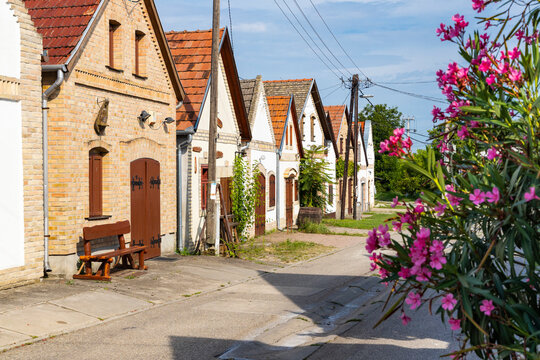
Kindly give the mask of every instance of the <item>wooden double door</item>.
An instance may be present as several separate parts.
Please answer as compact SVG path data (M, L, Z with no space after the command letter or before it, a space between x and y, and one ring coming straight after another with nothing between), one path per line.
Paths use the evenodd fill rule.
M259 189L258 193L258 197L255 210L255 236L260 236L265 234L266 214L266 180L264 174L258 174L258 185Z
M147 246L147 251L145 255L145 259L157 257L161 255L160 217L160 188L161 184L160 171L160 165L158 161L146 158L141 158L130 163L131 210L131 233L132 245Z

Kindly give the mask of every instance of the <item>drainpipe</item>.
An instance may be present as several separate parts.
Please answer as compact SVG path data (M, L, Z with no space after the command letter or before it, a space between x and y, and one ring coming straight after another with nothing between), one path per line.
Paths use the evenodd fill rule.
M192 142L194 131L193 127L189 127L188 129L181 131L177 131L177 136L182 137L186 137L186 139L178 142L177 147L177 185L178 183L177 192L177 249L181 251L184 249L183 232L183 220L182 222L183 214L183 207L182 190L183 186L182 175L182 150Z
M280 161L281 154L279 150L277 150L276 153L276 194L275 192L276 198L276 211L277 229L280 230L280 204L281 206L280 199L281 192L280 189L280 182L281 178L280 169Z
M57 77L55 81L42 95L42 121L43 155L43 204L44 236L44 273L51 272L52 270L49 263L49 240L50 236L49 231L48 196L49 195L48 186L48 100L52 93L61 85L64 80L64 73L68 71L65 65L42 65L42 72L57 71Z

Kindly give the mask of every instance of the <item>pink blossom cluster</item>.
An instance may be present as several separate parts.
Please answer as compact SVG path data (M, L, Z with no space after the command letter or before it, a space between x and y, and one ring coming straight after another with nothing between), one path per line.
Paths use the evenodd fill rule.
M403 136L405 132L405 128L402 128L393 130L393 135L388 139L380 143L380 148L379 153L389 152L389 155L392 156L400 157L410 151L412 144L412 140L408 137L404 139Z
M454 206L459 206L461 202L463 199L459 197L454 195L456 192L456 191L453 185L446 185L445 189L446 189L447 193L446 191L445 195L449 202L451 206L456 207Z
M445 24L441 23L439 28L436 30L437 36L441 37L441 41L450 41L464 34L465 30L469 23L464 20L464 16L460 16L458 13L451 18L454 22L454 26L446 26Z
M473 10L475 10L479 13L483 11L485 7L485 6L488 1L484 0L472 0L472 6Z
M370 254L374 251L380 248L386 247L386 246L390 245L391 241L391 236L388 230L389 230L388 225L381 225L377 228L372 229L374 230L368 232L368 237L366 241L366 249Z
M472 192L469 196L469 200L473 202L476 206L480 205L486 201L489 203L497 204L499 202L500 198L500 192L498 188L497 187L493 187L492 191L484 192L479 189L474 189L473 194Z
M534 41L538 41L540 35L538 31L536 30L532 35L528 36L525 35L524 31L520 29L521 30L516 31L515 35L517 39L521 41L525 41L528 45L531 45Z
M440 270L447 261L444 254L444 246L442 242L437 240L431 241L430 238L431 233L429 229L425 228L421 228L416 234L416 238L412 245L409 255L413 264L413 265L410 269L410 274L416 276L416 280L421 281L429 281L432 274L432 269Z

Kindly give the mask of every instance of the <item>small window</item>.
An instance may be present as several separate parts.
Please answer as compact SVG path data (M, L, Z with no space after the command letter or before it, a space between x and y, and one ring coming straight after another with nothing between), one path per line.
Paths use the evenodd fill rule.
M343 154L343 137L341 137L340 140L340 154Z
M207 199L208 179L208 167L207 165L203 165L202 167L201 165L201 209L205 211L207 204Z
M95 148L89 151L89 218L103 216L103 198L102 194L103 182L103 158L107 152L105 149L99 148Z
M315 140L315 118L313 115L311 118L311 142L314 142Z
M120 31L120 23L112 20L109 23L109 67L113 69L121 69L122 65L122 60L121 56L122 52L121 40Z
M275 195L276 191L275 182L275 175L270 175L269 182L269 205L270 207L274 207L276 204Z
M289 131L288 126L285 131L285 144L287 148L289 144Z
M291 124L289 133L290 135L290 140L291 150L292 148L294 143L293 142L293 128Z
M134 75L141 77L144 77L146 74L146 61L145 53L144 40L145 34L139 31L135 31L135 56L134 61L135 59L134 70Z

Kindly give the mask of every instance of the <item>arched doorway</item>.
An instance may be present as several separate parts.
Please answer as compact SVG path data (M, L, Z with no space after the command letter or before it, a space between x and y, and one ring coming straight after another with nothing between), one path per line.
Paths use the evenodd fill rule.
M264 235L265 231L266 215L266 181L265 176L261 173L259 173L258 178L258 183L259 189L257 202L255 210L255 236L259 236Z
M161 183L160 174L160 163L155 160L146 158L142 158L131 162L130 166L131 208L131 233L132 245L147 246L147 251L145 255L145 259L161 256L160 218L160 187Z

